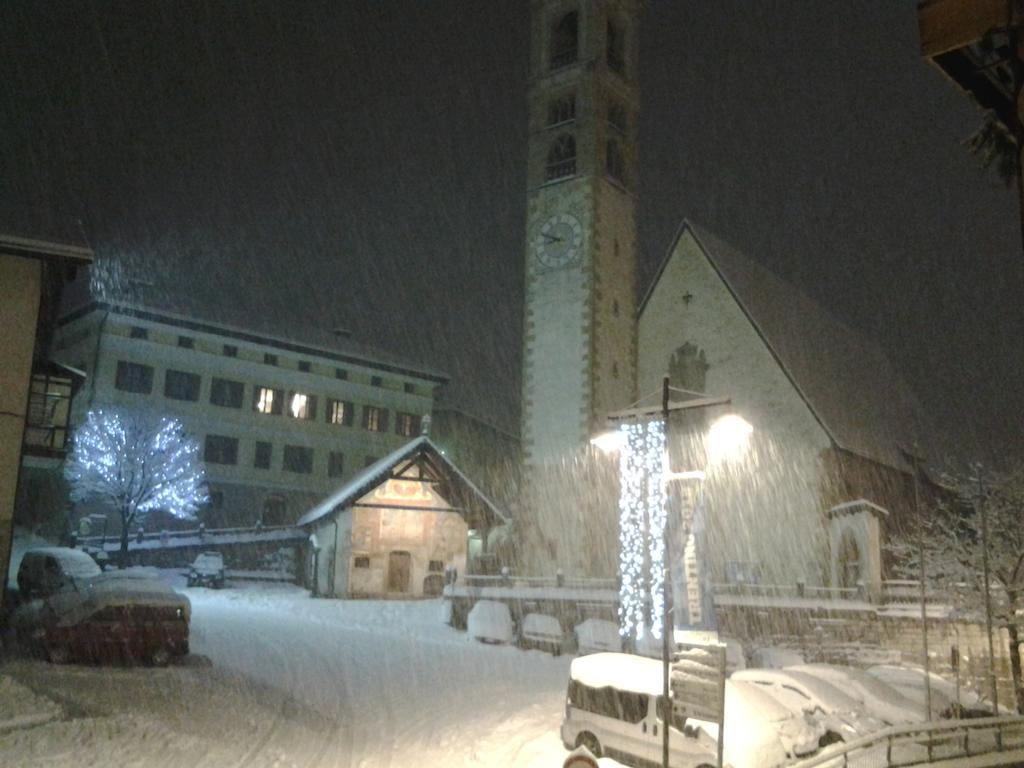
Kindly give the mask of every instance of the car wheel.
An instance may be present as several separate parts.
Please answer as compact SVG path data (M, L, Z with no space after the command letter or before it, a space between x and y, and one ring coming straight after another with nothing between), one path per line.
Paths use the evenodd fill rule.
M819 746L823 748L836 743L841 743L845 741L843 737L837 732L829 730L819 738Z
M55 645L47 649L47 655L50 662L56 664L65 664L69 662L70 658L70 649L65 645Z
M600 743L594 735L588 732L583 732L576 738L576 747L584 746L596 757L600 758L602 754Z
M149 660L150 664L157 666L166 666L169 664L171 657L170 649L165 646L161 646L150 653Z

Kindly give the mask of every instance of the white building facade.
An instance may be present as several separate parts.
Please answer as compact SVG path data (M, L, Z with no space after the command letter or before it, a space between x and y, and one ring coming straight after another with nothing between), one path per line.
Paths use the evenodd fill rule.
M308 339L288 339L145 307L94 302L62 318L54 340L53 358L87 372L87 384L74 406L73 423L80 423L88 411L106 407L139 409L177 417L202 446L211 502L203 516L210 526L287 525L339 484L420 433L422 420L431 413L435 388L447 380L442 373L358 347L344 337L312 332Z

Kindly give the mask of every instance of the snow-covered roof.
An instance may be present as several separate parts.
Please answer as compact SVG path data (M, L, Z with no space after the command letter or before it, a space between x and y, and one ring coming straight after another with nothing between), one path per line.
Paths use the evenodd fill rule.
M868 511L883 519L889 515L888 510L868 500L862 498L841 503L832 507L828 511L829 517L838 515L849 514L864 510Z
M663 672L662 663L653 659L629 654L617 653L596 653L575 658L571 663L570 678L592 688L612 687L620 690L658 696L663 693Z
M640 315L683 237L691 237L699 246L802 398L837 446L858 455L901 470L912 469L905 451L916 446L933 465L943 444L918 399L878 344L841 322L810 298L706 229L686 219L682 225L637 310Z
M453 464L426 435L414 439L365 468L299 519L296 525L301 527L311 524L332 512L346 509L372 490L389 479L395 466L418 456L427 456L435 467L439 468L468 501L481 510L490 525L508 523L508 517Z

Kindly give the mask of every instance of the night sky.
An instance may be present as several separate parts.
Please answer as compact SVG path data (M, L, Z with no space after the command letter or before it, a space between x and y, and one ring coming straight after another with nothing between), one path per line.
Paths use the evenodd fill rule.
M357 338L444 368L453 376L453 397L467 407L513 429L517 427L524 236L528 3L379 0L337 3L3 2L0 6L0 223L49 217L79 219L100 260L100 282L109 292L208 315L239 316L294 337L310 325L349 328ZM716 231L883 345L934 414L972 457L1024 450L1024 273L1015 195L961 146L982 118L967 97L919 58L914 3L652 2L642 17L639 222L641 290L686 215Z

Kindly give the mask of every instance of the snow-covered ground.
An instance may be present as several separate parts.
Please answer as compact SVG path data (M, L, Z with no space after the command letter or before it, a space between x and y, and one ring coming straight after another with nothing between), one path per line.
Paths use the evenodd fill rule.
M187 589L192 605L192 663L166 669L73 666L61 667L25 660L6 663L0 672L64 707L65 719L32 728L0 733L0 766L28 765L295 766L451 766L560 766L566 754L559 738L569 661L539 652L482 644L440 622L440 602L339 601L314 599L291 585L249 585L235 590Z

